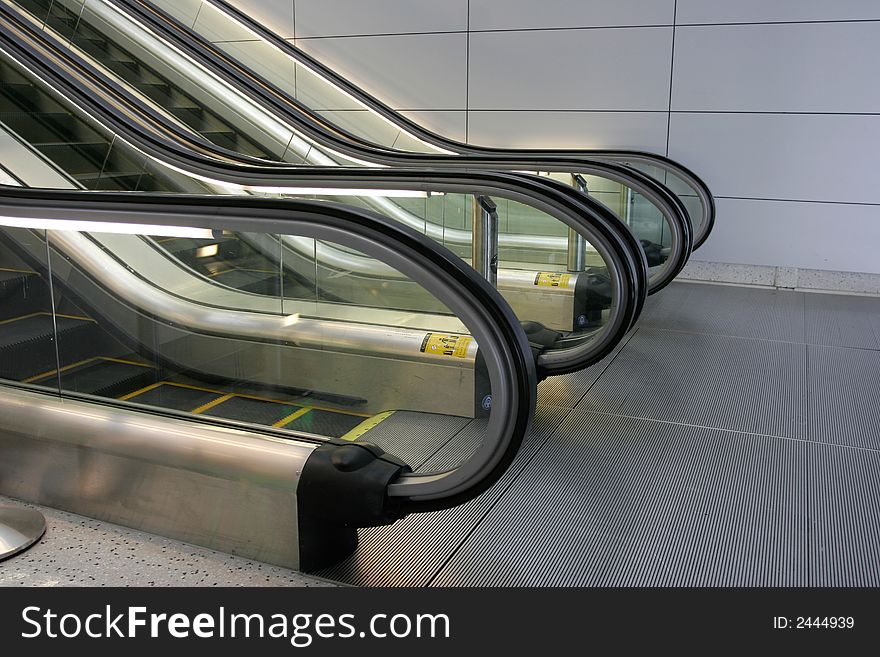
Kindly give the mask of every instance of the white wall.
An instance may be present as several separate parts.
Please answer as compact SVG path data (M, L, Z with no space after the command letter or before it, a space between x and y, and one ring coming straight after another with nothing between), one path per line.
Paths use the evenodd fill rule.
M506 146L639 148L668 154L703 175L718 199L718 226L698 255L699 260L880 274L880 1L869 0L541 0L235 0L236 5L258 14L270 27L393 106L435 130L475 143Z

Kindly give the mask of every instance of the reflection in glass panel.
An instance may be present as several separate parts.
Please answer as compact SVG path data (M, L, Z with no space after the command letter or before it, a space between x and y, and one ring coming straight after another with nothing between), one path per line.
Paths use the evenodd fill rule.
M257 294L223 285L188 263L200 256L181 251L206 248L201 241L227 237L258 242L261 235L220 230L199 232L190 243L177 243L177 234L134 235L122 232L39 231L4 227L0 244L0 348L4 349L0 377L72 393L228 421L248 423L325 437L371 441L416 467L463 428L483 426L491 411L491 390L477 343L466 325L437 298L432 313L393 309L394 295L429 296L428 291L389 265L380 262L401 288L379 285L365 286L355 274L315 269L313 295L301 287L299 296ZM332 249L368 261L370 257L346 245L322 241L313 248L312 261L319 264L321 249ZM278 235L266 235L268 244L282 244ZM282 287L283 271L278 269L275 285ZM325 293L332 286L338 298Z
M0 378L39 385L57 390L57 370L58 366L55 337L56 323L58 332L73 336L80 340L87 340L92 329L91 322L78 316L72 308L64 307L58 317L53 317L52 297L47 269L23 256L22 249L44 249L45 231L31 231L21 228L0 228Z

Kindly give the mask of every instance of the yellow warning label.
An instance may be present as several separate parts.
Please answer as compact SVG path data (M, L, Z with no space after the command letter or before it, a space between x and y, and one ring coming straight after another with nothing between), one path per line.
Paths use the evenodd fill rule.
M543 272L539 272L536 276L534 283L535 286L550 287L566 287L570 279L570 274L566 273Z
M460 358L466 357L468 348L472 341L472 337L452 334L431 333L427 333L421 344L420 352Z

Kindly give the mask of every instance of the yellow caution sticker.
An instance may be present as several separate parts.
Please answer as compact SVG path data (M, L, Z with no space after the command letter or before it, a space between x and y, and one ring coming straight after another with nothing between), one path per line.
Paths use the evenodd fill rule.
M567 287L571 275L567 273L543 272L539 272L535 278L534 285L542 287Z
M356 441L389 417L396 411L387 411L378 414L367 419L362 422L347 433L340 437L346 441Z
M421 344L420 351L423 353L428 353L440 356L445 356L461 358L466 358L468 348L472 341L472 337L453 334L431 333L427 333Z

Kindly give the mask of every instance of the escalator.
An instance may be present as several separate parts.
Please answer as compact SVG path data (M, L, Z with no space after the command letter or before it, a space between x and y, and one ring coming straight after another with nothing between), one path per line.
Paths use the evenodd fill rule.
M605 149L574 151L536 149L523 151L484 147L458 142L427 130L347 80L286 40L276 35L252 17L225 0L189 0L184 3L167 0L111 0L114 5L124 7L164 34L175 33L239 70L240 74L269 84L287 103L339 135L343 135L353 143L411 153L453 153L464 155L547 157L592 158L625 165L643 171L670 188L686 206L694 223L694 249L699 248L709 236L715 220L714 200L706 184L693 172L667 157L648 152Z
M199 158L164 131L164 125L140 114L140 107L122 105L122 99L98 94L93 86L84 89L71 83L75 76L52 50L30 51L24 27L12 25L5 43L8 99L18 106L9 114L21 123L31 120L37 133L62 114L78 115L88 124L85 129L65 118L50 125L50 138L23 129L17 140L26 143L34 142L52 148L65 143L65 134L71 135L73 155L85 185L107 178L114 189L126 184L128 189L172 189L195 192L228 188L233 183L264 194L269 183L309 187L373 188L380 193L420 192L426 203L472 203L485 196L540 213L550 222L579 231L593 248L594 273L588 270L579 275L540 269L511 270L513 293L501 285L504 268L498 267L499 285L525 320L534 320L526 313L554 311L562 318L556 328L545 321L526 321L544 376L582 368L607 354L631 325L641 307L644 260L638 265L636 246L629 231L619 231L610 212L569 187L547 179L517 174L479 171L343 168L287 168L282 175L277 169L225 163ZM256 261L268 251L242 249L249 257L233 261L235 272L227 275L260 287L260 274L283 262L285 268L284 291L304 286L311 292L318 286L326 299L345 299L337 282L354 280L357 276L336 277L328 265L319 280L291 277L290 264L301 262L300 274L315 267L314 259L284 248L291 241L284 237L267 245L279 255L267 265ZM507 243L499 239L499 249L506 259L514 260L542 239L513 233ZM356 257L319 246L322 263L332 256L346 261L335 270L350 273L359 266L348 266ZM382 291L399 287L395 281L381 281ZM206 275L222 274L218 267L200 272ZM134 131L129 124L135 119L145 122ZM43 153L47 159L59 157L51 150ZM54 88L63 87L67 95L63 98ZM29 85L41 91L21 91ZM194 255L200 250L197 246L187 250ZM198 264L212 264L208 258ZM400 308L398 300L389 305Z
M311 395L226 386L185 376L160 365L120 343L97 321L68 301L64 312L53 312L51 293L44 275L20 266L0 268L0 378L97 397L117 399L156 407L338 438L348 434L371 416L328 399L323 401ZM49 347L54 341L66 346L57 354ZM4 265L14 264L8 252L2 259Z
M330 147L335 152L391 166L462 166L543 171L587 191L610 206L633 228L642 240L652 267L658 267L665 258L688 258L691 236L666 234L676 230L678 212L697 246L707 239L714 220L714 200L705 185L696 175L669 159L647 153L599 151L517 151L509 149L491 149L455 142L426 131L381 103L221 0L191 3L198 17L182 25L180 4L159 0L107 0L103 3L130 16L125 33L130 36L134 25L145 25L203 66L264 105L271 106L318 142ZM658 268L652 274L651 292L661 289L675 274ZM110 11L92 2L94 13L106 16ZM689 243L683 255L675 244L680 238Z
M260 199L33 190L8 185L22 182L4 170L0 198L3 216L0 264L0 490L5 494L307 571L341 559L355 547L357 527L389 523L406 514L457 505L484 490L506 469L530 423L536 386L533 356L520 325L496 291L451 252L379 215L335 204ZM430 291L447 310L443 318L398 313L362 306L356 322L346 318L350 306L322 303L306 306L282 303L275 314L205 306L196 299L181 299L142 278L139 272L110 252L83 267L70 255L78 243L150 233L174 236L230 230L268 229L323 239L384 260ZM445 470L414 473L411 465L463 431L483 437L472 452ZM432 385L401 387L400 381L430 380Z
M650 267L648 290L653 293L669 283L687 262L693 240L687 210L675 195L646 175L622 165L576 158L526 154L414 157L356 144L337 135L325 121L305 119L258 81L242 88L243 82L221 66L216 53L207 63L193 59L205 50L161 40L175 38L166 31L160 39L124 15L114 3L89 2L82 6L44 0L21 0L12 6L24 7L50 37L70 44L71 56L79 58L97 76L109 77L120 92L160 107L141 110L163 118L182 141L199 136L201 151L212 150L215 158L227 160L237 156L242 165L266 164L266 159L325 166L375 163L382 166L445 166L554 172L549 176L607 202L616 199L615 208L638 234ZM587 268L583 249L591 250L574 234L550 230L533 214L516 207L503 220L516 232L539 234L538 244L550 244L565 257L547 263L551 272L575 275ZM361 199L367 206L394 214L412 225L432 219L430 209L412 211L411 207L394 199ZM463 240L445 227L447 245ZM264 150L255 157L248 144L259 143ZM244 144L237 152L235 144Z
M513 173L467 170L280 167L256 162L271 150L271 142L249 139L220 112L207 111L115 51L104 51L118 71L133 70L147 82L138 92L169 110L160 115L68 67L51 48L28 50L24 33L11 30L0 46L0 144L3 154L0 195L0 452L0 488L9 495L303 570L322 568L348 555L356 544L355 528L390 523L406 514L459 505L492 485L510 463L534 413L536 378L581 368L607 354L634 322L644 297L645 255L608 209L560 181ZM364 203L351 190L369 190L404 204L393 192L420 192L425 201L460 202L466 213L497 224L498 201L546 215L583 239L581 260L592 258L593 270L567 272L565 259L528 275L550 295L570 280L584 303L598 302L567 313L567 330L551 330L520 311L518 318L487 279L494 267L476 268L476 250L451 242L448 248ZM540 239L527 232L498 246L508 263L525 256ZM190 131L194 125L230 152L213 150ZM374 278L336 263L342 260L383 273ZM320 201L287 198L307 186ZM327 200L338 187L346 205ZM580 314L598 326L577 327ZM162 125L169 113L180 124ZM233 150L254 160L230 157Z

